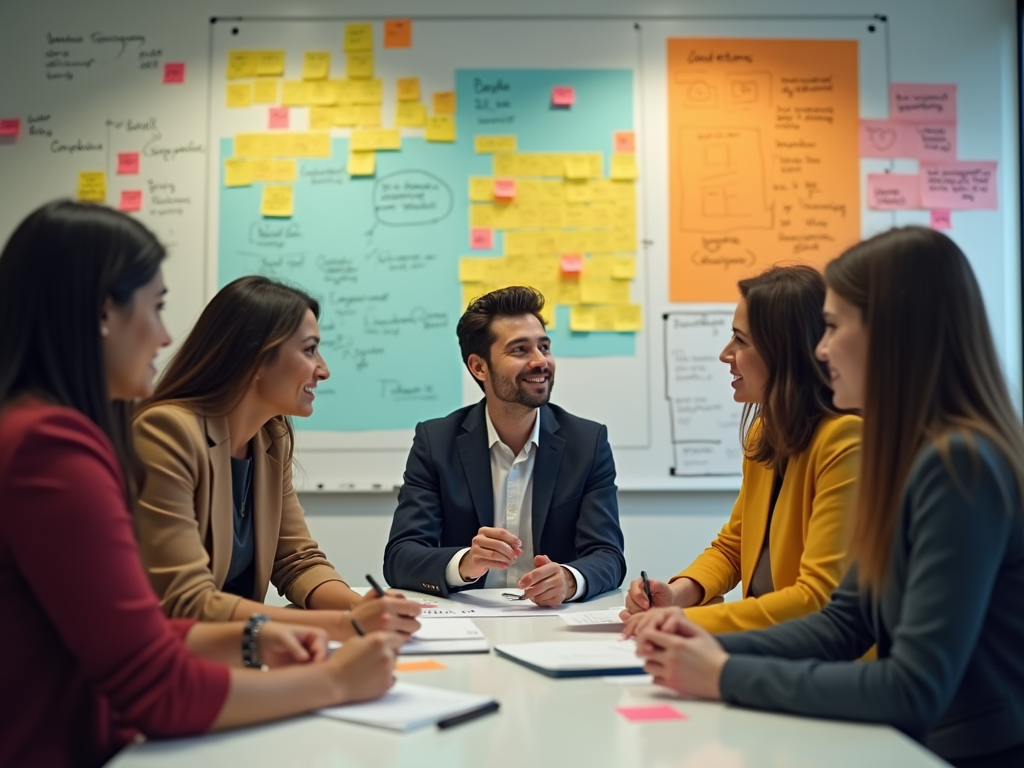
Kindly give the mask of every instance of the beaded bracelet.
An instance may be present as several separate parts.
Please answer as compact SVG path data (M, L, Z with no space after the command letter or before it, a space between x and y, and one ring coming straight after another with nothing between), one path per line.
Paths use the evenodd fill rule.
M260 656L258 643L260 630L263 624L271 619L267 615L257 613L250 616L243 630L241 643L242 653L242 660L245 667L251 668L262 669L263 665Z

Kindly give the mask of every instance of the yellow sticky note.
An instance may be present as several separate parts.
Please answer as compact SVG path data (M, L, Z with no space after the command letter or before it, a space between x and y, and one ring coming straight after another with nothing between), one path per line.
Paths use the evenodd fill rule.
M331 156L330 134L319 132L309 132L307 133L292 133L287 136L291 151L283 154L289 154L299 157L311 158L316 157L325 158Z
M579 279L572 278L560 281L558 303L570 306L577 306L582 304L580 293Z
M309 51L304 53L304 60L302 78L305 80L319 80L326 79L329 74L331 57L330 52L324 51Z
M433 94L433 110L435 115L454 115L456 112L456 95L454 91L447 91L445 92L437 92Z
M360 105L354 107L355 115L355 125L359 127L379 127L382 123L381 105Z
M364 51L372 51L373 47L373 28L371 23L350 23L345 25L343 41L343 50L347 52Z
M459 259L459 267L458 278L460 282L467 283L481 283L485 281L486 267L485 262L491 259L476 257L463 257Z
M400 127L424 127L427 117L425 104L416 102L401 102L397 105L396 112L396 125Z
M260 212L263 217L291 217L294 212L294 202L293 187L289 185L267 185L263 187Z
M228 52L226 75L227 79L236 79L254 77L258 74L258 56L256 52L240 50L232 50Z
M565 202L577 202L590 203L594 198L595 188L589 180L585 179L569 181L564 181L563 194Z
M408 78L399 78L397 81L397 97L399 102L420 101L420 82L418 77L410 77Z
M260 104L275 104L278 100L279 83L277 79L260 79L255 82L254 87L253 102Z
M636 259L631 256L613 256L612 275L613 279L626 280L636 278Z
M383 82L379 79L373 79L369 80L359 80L351 81L353 91L352 102L357 105L371 105L383 103Z
M256 53L256 74L259 76L283 76L285 67L285 51L281 50L265 50Z
M78 182L77 199L84 202L104 202L106 198L106 179L105 172L80 172L78 176Z
M354 152L365 152L377 150L396 150L401 149L401 136L398 129L377 129L375 130L353 130L350 139L350 150Z
M481 282L464 282L462 285L462 307L465 308L474 300L490 292L491 288L487 285Z
M334 116L334 125L337 127L351 127L356 125L357 119L357 113L358 107L354 105L342 105L342 106L331 108Z
M610 172L610 178L613 180L633 180L637 178L638 174L636 163L636 155L632 153L613 153L611 157Z
M253 180L253 168L250 161L242 159L226 159L224 162L224 183L225 187L233 187L248 186L252 184Z
M227 85L226 98L226 106L230 108L235 108L248 107L252 105L253 95L253 87L251 83L232 83Z
M336 81L321 80L305 82L307 103L312 105L323 106L331 106L337 104L339 100L339 89Z
M474 138L475 153L480 154L507 153L516 153L517 139L515 135L477 135Z
M274 159L268 161L270 166L266 175L265 181L281 183L291 183L297 181L297 164L295 160L291 159Z
M605 305L622 304L627 304L631 302L630 289L630 282L626 280L589 280L584 272L584 277L580 278L580 285L581 299L584 304L601 304Z
M373 78L374 72L374 55L372 51L367 51L363 52L353 52L347 53L347 77L351 79L369 79Z
M306 106L309 102L307 83L303 81L289 81L285 80L282 85L281 105L286 106Z
M491 177L470 177L469 182L469 199L473 202L490 202L493 198L493 193L494 179Z
M570 313L570 330L577 332L585 332L597 330L597 317L593 307L571 306Z
M354 151L349 154L347 169L350 176L369 176L375 174L375 165L376 153L372 151Z
M635 304L629 304L625 305L614 307L614 331L628 332L641 330L643 326L642 309L641 305Z
M337 125L336 116L339 108L333 107L311 107L309 110L309 128L312 130L328 130Z
M428 117L426 123L425 139L429 142L455 142L456 138L456 126L454 116L445 114L441 114Z
M564 155L564 174L567 179L586 179L590 177L590 163L586 156L582 155Z

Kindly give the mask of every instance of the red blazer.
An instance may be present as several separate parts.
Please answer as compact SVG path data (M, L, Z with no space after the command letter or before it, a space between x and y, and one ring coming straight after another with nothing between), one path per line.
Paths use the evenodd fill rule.
M29 399L0 412L0 615L3 619L0 665L0 766L101 766L139 731L156 738L204 733L214 721L228 695L229 673L225 666L193 657L182 640L194 622L165 619L140 562L132 521L123 496L121 472L108 438L80 412Z

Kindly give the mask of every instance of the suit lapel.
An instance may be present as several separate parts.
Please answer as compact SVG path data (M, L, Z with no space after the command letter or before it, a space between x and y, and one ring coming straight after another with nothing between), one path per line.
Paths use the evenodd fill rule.
M768 518L775 477L775 470L764 469L760 477L760 484L754 489L743 523L741 550L741 575L744 597L748 596L751 581L759 561L768 531Z
M560 427L550 407L542 406L538 415L540 419L540 439L533 474L532 525L534 553L542 553L541 541L544 528L550 508L561 463L564 453L565 440L556 434Z
M484 414L485 400L481 402L469 411L461 426L462 432L456 439L459 453L476 512L481 526L493 526L494 518L493 486L491 475L489 448L487 444L487 429Z
M230 565L234 539L233 520L233 496L230 454L230 443L226 418L205 417L204 426L208 444L211 480L209 506L210 534L212 541L210 566L214 581L218 589L224 587Z
M253 473L253 501L254 559L254 590L260 603L264 600L276 558L276 551L279 540L282 511L282 467L280 457L275 455L274 445L265 428L259 431L252 441Z

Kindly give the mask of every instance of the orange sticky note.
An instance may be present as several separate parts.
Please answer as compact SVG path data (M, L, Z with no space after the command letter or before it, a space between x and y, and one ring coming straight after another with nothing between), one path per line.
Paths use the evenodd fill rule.
M384 24L384 48L407 48L412 47L412 21L409 19L394 19L392 20L386 20Z
M183 84L185 80L185 63L166 63L164 67L163 84Z
M8 119L0 119L0 136L17 136L20 130L21 118L12 118Z
M397 81L397 87L398 101L403 102L413 101L414 102L419 101L420 97L420 84L418 76L408 78L399 78Z
M427 660L405 661L396 663L395 667L396 671L405 672L417 672L446 670L447 666L433 659L425 659Z
M563 275L578 277L583 272L583 259L581 254L563 254L560 259L560 268Z
M474 250L489 250L493 248L493 230L488 228L472 228L470 235L470 248Z
M437 92L433 94L433 113L439 115L444 114L456 114L456 94L452 91L446 92Z
M139 152L129 152L127 153L118 153L117 158L118 156L117 174L122 175L135 175L139 173Z
M501 200L511 200L515 198L516 192L516 183L514 179L494 179L493 194L494 198Z
M633 131L618 131L614 133L614 153L635 153L635 135Z
M268 111L268 129L289 129L289 107L271 107Z
M141 210L142 198L142 190L124 190L121 192L118 210L125 212L132 212Z
M575 96L574 87L570 86L554 86L552 89L551 103L555 106L562 107L567 107L572 106L575 102Z

